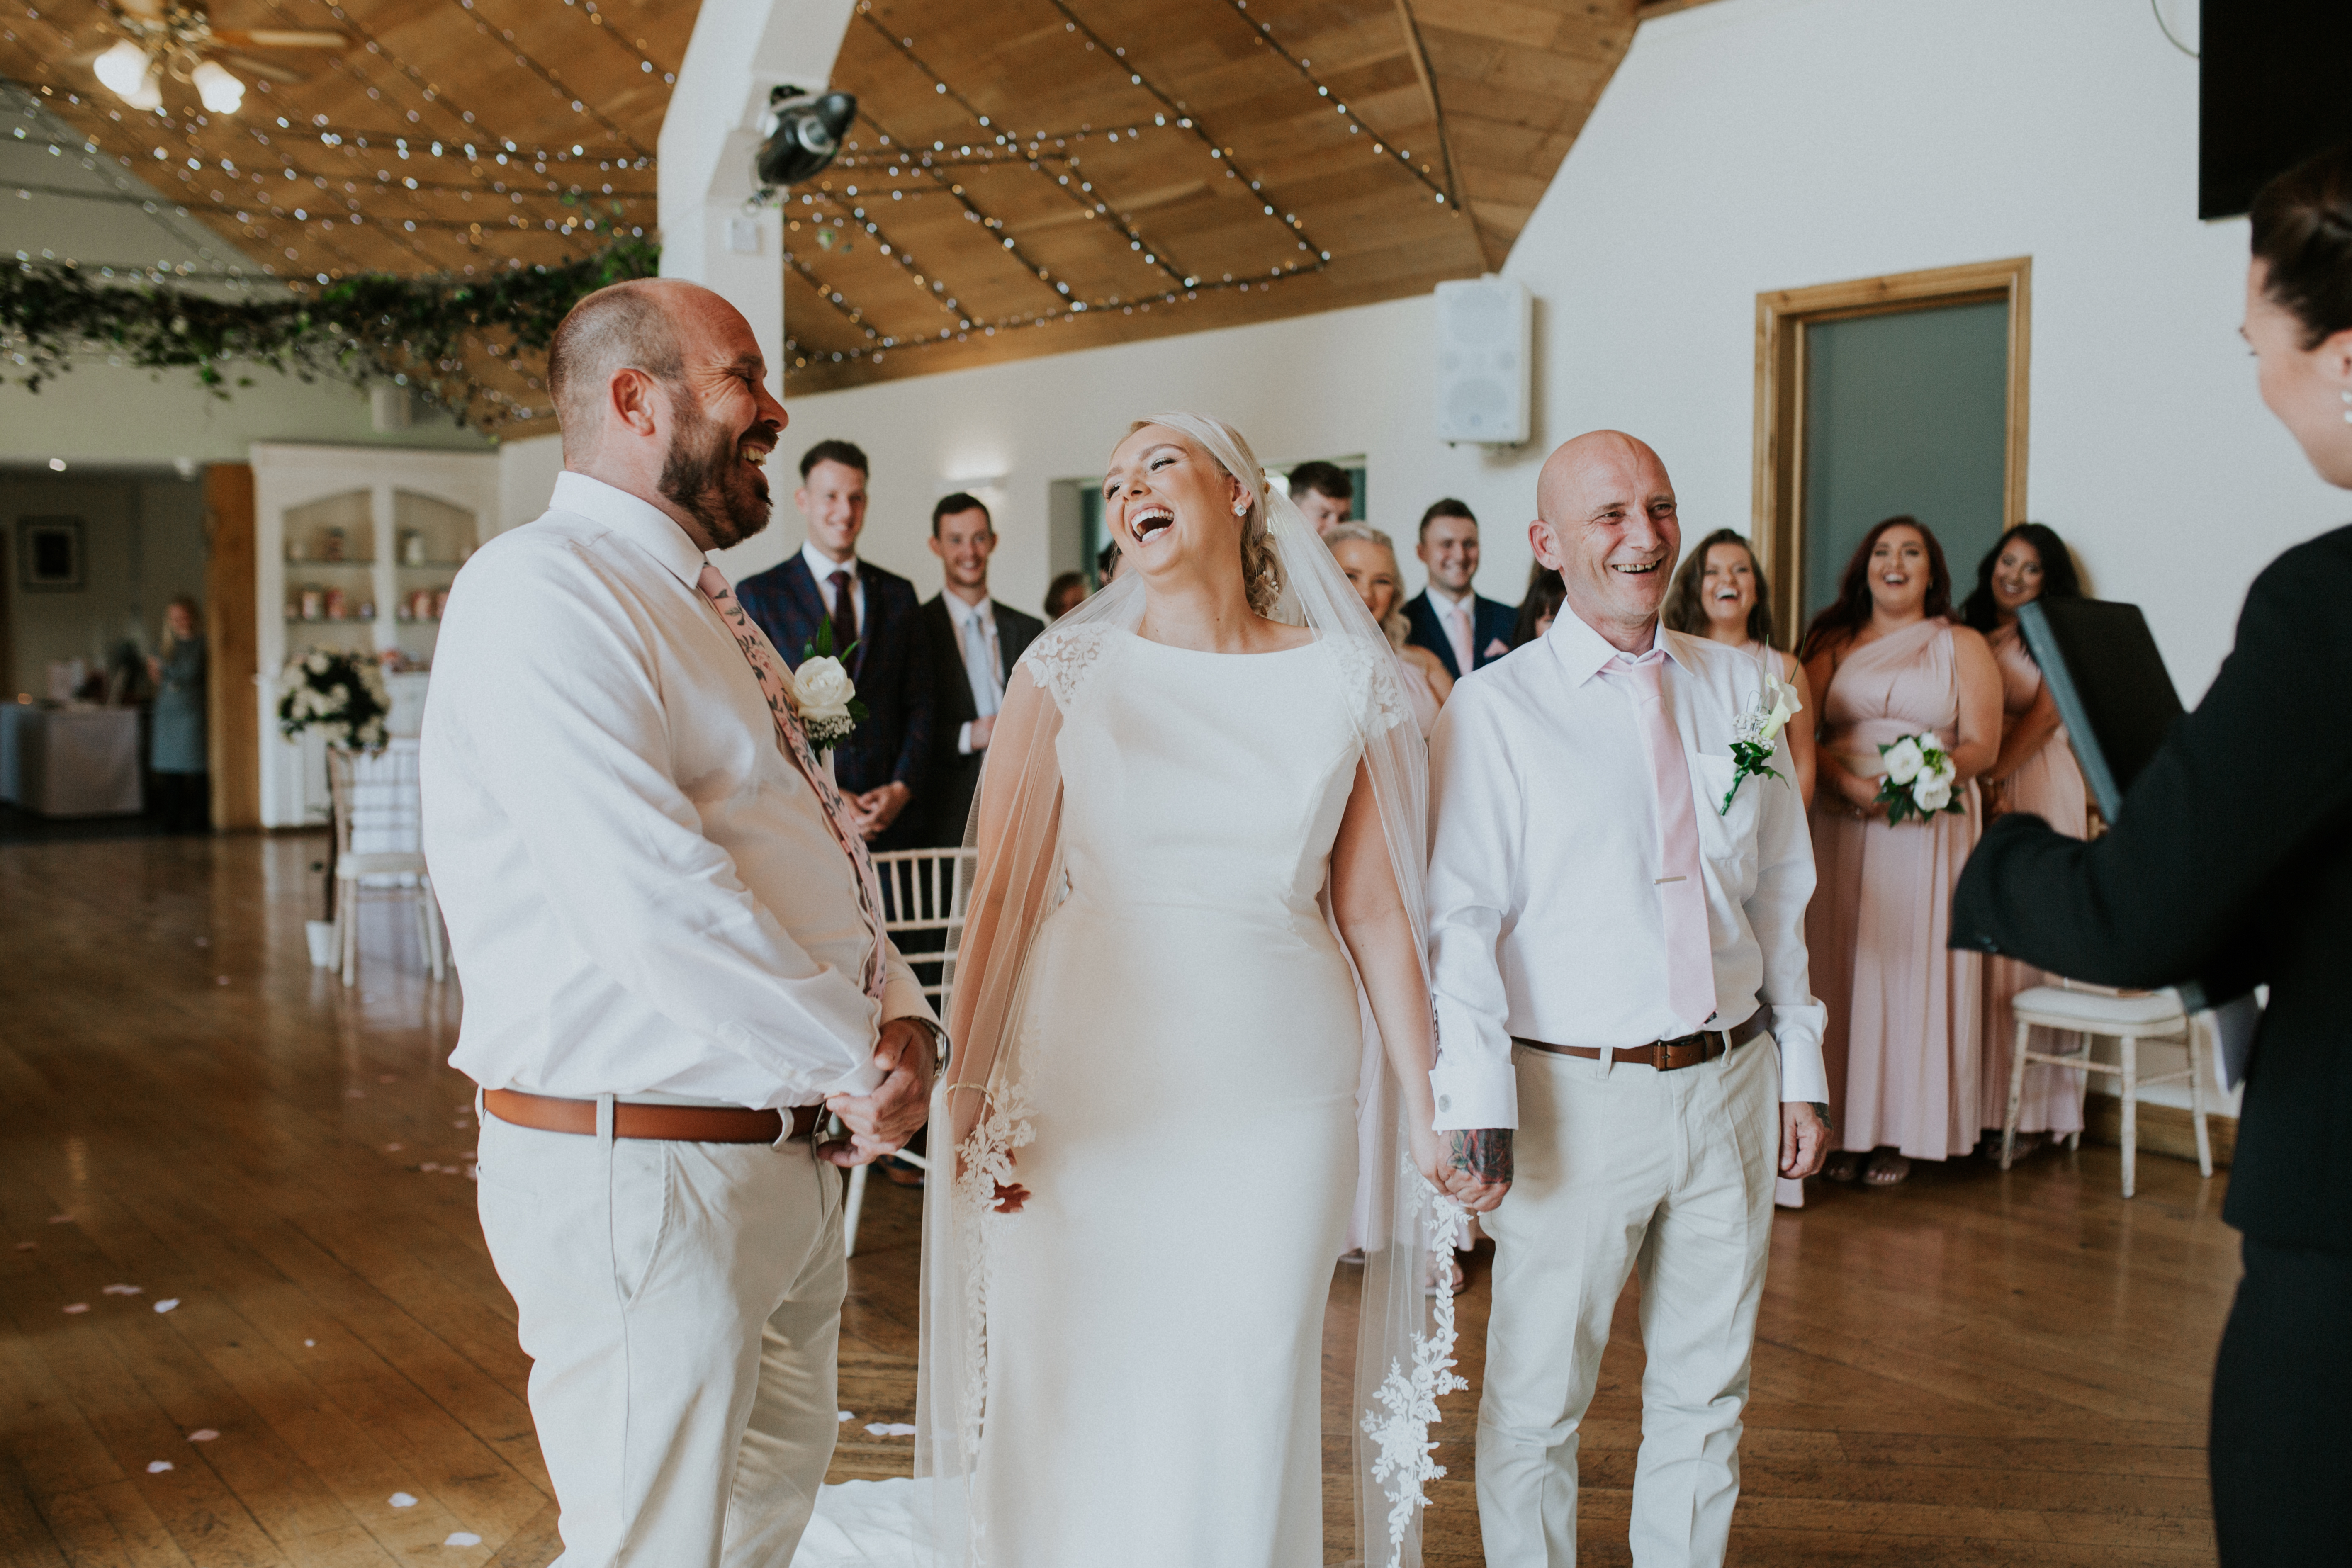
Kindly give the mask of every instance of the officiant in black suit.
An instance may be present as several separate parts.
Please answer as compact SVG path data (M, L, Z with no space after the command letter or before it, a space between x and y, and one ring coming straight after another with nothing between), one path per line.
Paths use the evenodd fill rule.
M932 685L919 620L919 600L910 581L858 559L856 549L866 520L869 465L865 452L850 442L825 439L803 454L794 501L806 521L806 539L802 550L777 566L735 584L736 598L788 665L797 668L822 627L829 627L835 654L850 650L845 665L869 714L834 752L836 783L861 817L867 840L875 851L913 847L921 841L921 792L931 759Z
M1045 627L1041 621L991 598L988 582L989 563L997 541L990 511L977 497L956 491L934 505L929 547L943 565L944 591L921 607L920 617L926 639L926 667L934 699L933 758L925 794L924 846L943 847L961 845L994 721L1013 667L1029 644Z
M2090 843L2062 837L2037 817L2012 815L1993 824L1971 856L1956 892L1951 940L2088 981L2147 988L2199 979L2217 1000L2266 983L2270 999L2253 1042L2224 1218L2242 1232L2243 1275L2221 1347L2212 1395L2210 1461L2221 1563L2227 1568L2352 1563L2352 1032L2343 997L2352 944L2352 732L2335 710L2352 684L2352 527L2290 549L2255 579L2242 613L2234 647L2198 709L2181 720L2128 792L2112 832ZM2254 353L2260 395L2329 484L2352 486L2352 149L2325 154L2276 179L2255 201L2244 335Z
M1456 680L1510 651L1517 617L1516 607L1475 595L1473 584L1479 563L1478 525L1467 504L1449 497L1428 507L1420 523L1416 552L1427 573L1428 587L1405 604L1409 642L1435 653Z

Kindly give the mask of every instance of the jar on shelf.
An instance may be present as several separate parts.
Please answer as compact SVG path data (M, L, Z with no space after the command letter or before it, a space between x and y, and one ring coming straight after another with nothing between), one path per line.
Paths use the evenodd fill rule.
M449 593L446 588L434 593L431 599L431 618L436 622L444 617Z
M338 587L327 589L325 595L325 616L329 621L341 621L348 618L348 596L343 589Z
M306 588L301 591L299 598L300 618L305 621L317 621L324 616L324 595L320 590L314 588Z
M406 566L416 567L424 565L426 560L425 541L421 531L411 529L403 531L400 541L400 559Z
M346 534L341 527L330 527L324 531L321 558L325 562L339 563L346 559Z

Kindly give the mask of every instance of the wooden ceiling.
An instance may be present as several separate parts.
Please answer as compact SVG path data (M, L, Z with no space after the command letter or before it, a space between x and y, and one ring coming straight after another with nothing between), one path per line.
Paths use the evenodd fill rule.
M832 84L859 96L860 119L844 155L824 176L787 195L786 316L791 384L812 390L1299 314L1406 295L1498 268L1629 43L1636 20L1633 0L866 0L844 40Z
M816 182L786 193L787 382L804 392L1412 295L1499 266L1632 37L1635 0L867 0L851 22L831 84L858 95L860 116L844 156ZM89 60L115 39L100 0L36 0L0 22L0 72L33 86L58 114L275 275L301 281L362 271L464 273L570 258L655 227L654 147L697 8L685 0L213 0L215 27L335 29L353 39L346 50L273 52L286 81L256 77L238 113L206 114L187 85L166 81L160 112L133 111L94 81ZM532 366L497 365L519 404L545 408Z

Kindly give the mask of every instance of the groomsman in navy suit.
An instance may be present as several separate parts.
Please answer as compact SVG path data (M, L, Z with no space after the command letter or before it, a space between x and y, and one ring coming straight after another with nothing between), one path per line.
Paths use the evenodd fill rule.
M866 837L876 851L912 847L919 841L922 812L914 803L930 763L934 697L917 594L910 581L856 558L856 543L866 523L869 464L865 452L847 441L824 440L809 448L800 462L802 482L793 498L807 524L803 548L779 565L736 584L735 596L788 665L797 668L823 626L830 626L834 650L851 649L845 667L869 712L833 755L836 782L860 817Z
M1406 603L1410 643L1434 652L1456 680L1507 653L1517 614L1513 606L1475 595L1472 584L1480 561L1477 521L1464 501L1448 498L1432 504L1421 520L1416 553L1427 571L1427 589Z
M943 593L922 606L935 698L934 762L925 805L926 847L961 847L998 712L1014 666L1045 623L990 596L988 565L997 541L989 510L978 497L957 491L934 504L930 548L943 564Z

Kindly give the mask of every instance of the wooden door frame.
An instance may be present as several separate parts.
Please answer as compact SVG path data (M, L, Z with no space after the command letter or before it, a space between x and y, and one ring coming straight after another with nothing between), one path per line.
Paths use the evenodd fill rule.
M1757 343L1751 542L1770 585L1776 643L1792 650L1803 630L1798 620L1803 575L1801 514L1806 326L1813 323L1951 305L2004 301L2008 310L2006 450L2004 482L2004 529L2025 516L2030 353L2030 256L1759 293L1757 298Z
M256 696L259 603L256 589L256 522L254 475L248 463L208 465L204 475L206 537L207 726L213 826L218 831L249 831L259 827L259 717Z

